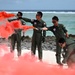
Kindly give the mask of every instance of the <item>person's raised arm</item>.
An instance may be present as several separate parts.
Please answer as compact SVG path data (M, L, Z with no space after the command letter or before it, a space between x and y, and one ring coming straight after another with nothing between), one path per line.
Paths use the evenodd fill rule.
M39 30L43 30L47 31L49 31L47 30L52 31L52 27L45 27L41 28L35 28L33 29Z
M33 23L34 20L33 19L25 18L21 18L25 21L28 22Z
M18 19L8 19L9 22L17 20Z

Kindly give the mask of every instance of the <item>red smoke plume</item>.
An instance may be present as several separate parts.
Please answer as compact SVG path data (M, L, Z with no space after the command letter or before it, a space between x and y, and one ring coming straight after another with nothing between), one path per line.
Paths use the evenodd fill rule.
M4 45L0 45L0 75L75 75L75 69L71 69L67 68L69 69L64 69L58 66L54 65L50 64L52 65L42 62L37 62L37 58L34 57L28 54L25 54L25 55L18 58L17 57L17 61L15 57L14 59L14 54L9 52L8 46ZM23 27L19 21L14 21L12 22L7 22L2 25L0 25L0 36L6 38L7 38L12 34L14 33L14 29L20 28L25 30L26 32L26 30L34 28L33 26L26 26L26 25L24 26ZM13 14L9 14L5 12L0 12L0 20L6 19L7 18L12 17L15 15Z
M14 54L9 52L9 51L8 47L3 45L0 47L0 55L2 53L1 50L1 49L4 50L5 55L4 53L3 56L0 56L0 75L75 75L75 69L65 68L63 68L59 66L46 63L42 62L37 62L38 59L37 58L32 56L29 54L27 54L27 53L20 57L16 59L15 57L14 59ZM8 50L8 53L5 52L7 52ZM3 48L1 47L3 46Z
M16 15L8 13L5 12L5 11L1 11L3 12L0 12L0 20L2 20L7 18L14 17Z
M28 26L24 25L26 26L21 25L20 21L16 20L16 21L9 22L4 19L16 16L13 14L5 13L7 12L3 11L1 12L0 13L0 20L2 24L0 24L0 37L5 38L7 38L14 33L14 29L21 29L25 31L29 29L33 29L35 27L31 26Z

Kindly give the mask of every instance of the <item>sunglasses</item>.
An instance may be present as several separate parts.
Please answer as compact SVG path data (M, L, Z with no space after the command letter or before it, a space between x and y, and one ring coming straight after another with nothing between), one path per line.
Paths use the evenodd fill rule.
M17 16L22 16L19 14L17 14Z
M52 23L56 23L56 21L52 21Z

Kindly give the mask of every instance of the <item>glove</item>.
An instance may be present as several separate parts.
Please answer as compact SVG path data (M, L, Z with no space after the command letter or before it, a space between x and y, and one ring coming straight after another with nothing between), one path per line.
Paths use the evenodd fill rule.
M23 42L25 38L25 36L22 36L21 39Z
M45 40L45 37L42 37L42 41L44 44Z

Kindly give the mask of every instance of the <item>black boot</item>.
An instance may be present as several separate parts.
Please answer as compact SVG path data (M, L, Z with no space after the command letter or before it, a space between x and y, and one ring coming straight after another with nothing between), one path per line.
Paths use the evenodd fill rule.
M60 56L56 56L56 61L60 66L64 66L63 65L61 62L61 57Z
M21 52L19 51L17 55L19 56L17 57L21 56Z

